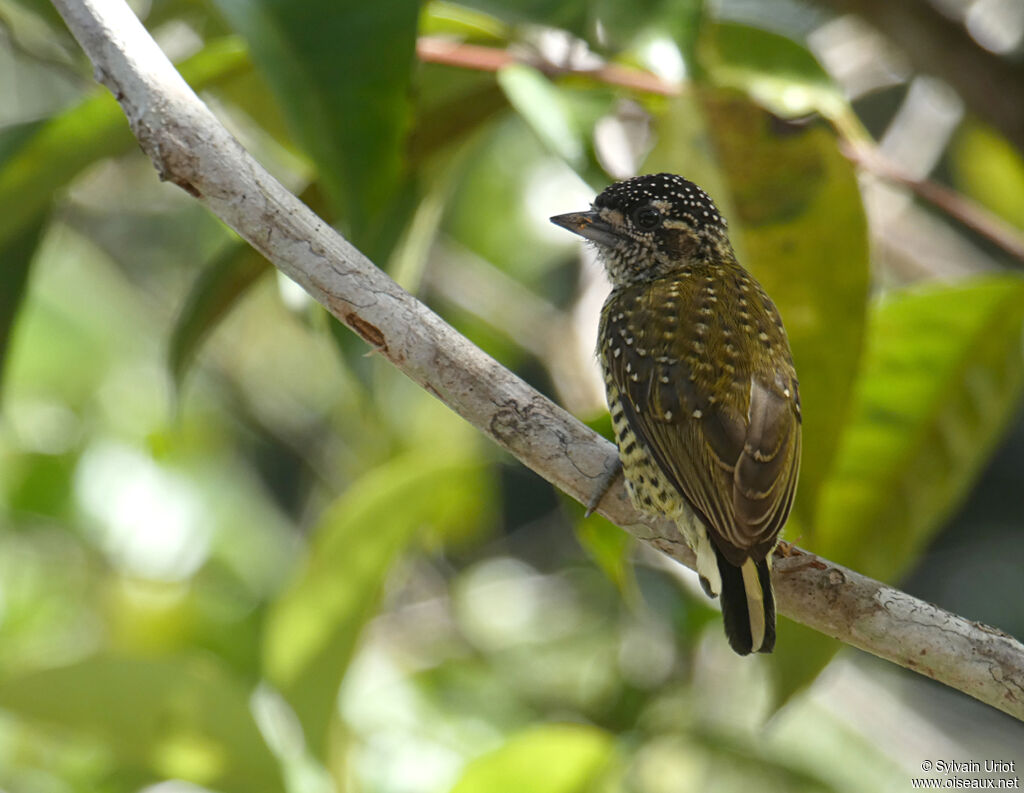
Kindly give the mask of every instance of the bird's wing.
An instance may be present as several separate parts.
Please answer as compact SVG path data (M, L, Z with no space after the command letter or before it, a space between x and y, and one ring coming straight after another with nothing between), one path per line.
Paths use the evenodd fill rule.
M687 362L647 356L638 358L624 356L607 360L610 376L621 393L625 416L637 435L643 439L660 468L712 530L711 535L725 556L738 565L753 552L764 553L772 546L790 511L797 481L800 453L800 415L796 381L767 383L752 374L746 399L712 402L699 389Z

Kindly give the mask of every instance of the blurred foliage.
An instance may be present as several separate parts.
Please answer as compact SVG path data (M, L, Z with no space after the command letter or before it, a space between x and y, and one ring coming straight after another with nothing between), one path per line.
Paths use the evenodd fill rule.
M609 765L614 749L611 737L599 730L581 725L544 725L511 737L501 748L471 762L451 793L511 793L528 789L540 793L568 793L600 790L598 779L600 773Z
M389 251L389 242L405 217L399 209L409 207L400 197L408 191L401 153L409 119L409 94L419 8L417 0L389 0L372 3L330 0L296 3L285 0L214 0L214 4L248 44L254 60L283 110L298 142L314 161L318 175L350 239L368 255L382 261Z
M250 715L247 692L209 660L170 656L160 660L118 658L96 655L75 664L10 676L0 686L0 706L33 720L94 737L111 754L110 761L121 784L138 785L155 776L182 777L226 791L272 791L281 789L280 767L273 758Z
M959 499L1003 432L1024 391L1024 367L1019 336L1024 318L1024 281L1016 277L977 278L954 286L928 287L889 296L873 308L867 352L857 390L855 408L845 433L837 467L819 511L820 551L874 577L890 581L910 565Z
M688 575L497 454L476 431L395 372L178 189L158 183L114 99L101 89L47 2L0 0L0 366L0 788L19 792L134 791L171 778L218 791L420 793L489 791L904 790L908 771L877 736L861 735L849 714L891 698L879 683L827 708L809 687L838 649L834 642L783 619L775 655L741 660L727 651L716 611ZM625 148L641 170L675 170L704 185L724 209L738 253L779 304L797 357L806 425L802 478L787 538L875 577L898 582L963 501L1022 401L1024 281L1010 273L901 287L873 261L858 175L839 142L867 139L857 113L801 36L742 6L696 0L340 3L269 0L153 0L144 19L188 80L270 170L395 277L481 347L608 434L591 350L600 281L548 215L580 208L611 179L610 139L643 129ZM966 121L948 153L954 186L1020 227L1024 193L1022 156L994 131ZM546 68L582 55L689 78L681 95L668 98ZM494 72L417 61L416 35L439 35L532 56Z
M1024 205L1019 198L1024 192L1024 156L1013 148L1006 140L993 131L978 123L965 124L954 143L952 163L957 185L967 193L1018 228L1024 230Z
M458 525L471 526L483 521L491 493L481 469L481 462L468 452L448 453L435 449L394 458L353 483L349 490L328 508L311 546L307 566L275 602L268 614L264 643L264 666L268 677L291 701L313 748L322 748L334 706L326 692L337 690L363 626L377 610L383 581L397 554L409 545L411 539L424 525L443 531ZM438 491L445 494L443 500L433 497Z

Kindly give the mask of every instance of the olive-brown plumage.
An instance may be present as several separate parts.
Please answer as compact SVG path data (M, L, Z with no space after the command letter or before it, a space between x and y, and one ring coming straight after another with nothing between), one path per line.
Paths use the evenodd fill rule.
M781 317L764 290L737 262L726 233L726 225L708 195L682 177L659 173L613 184L596 199L591 212L557 216L553 221L595 242L614 287L602 308L598 346L615 434L628 489L637 510L674 518L697 555L697 569L707 593L721 596L726 635L737 653L770 652L775 642L775 612L769 572L770 556L793 503L800 458L800 408L797 379Z

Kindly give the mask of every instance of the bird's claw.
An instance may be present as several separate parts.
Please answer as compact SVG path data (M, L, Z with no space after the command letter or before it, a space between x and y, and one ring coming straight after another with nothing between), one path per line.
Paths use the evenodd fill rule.
M611 466L606 466L604 471L601 475L597 482L597 486L586 505L585 518L589 518L596 510L601 501L612 485L622 472L622 467L621 460L616 456Z

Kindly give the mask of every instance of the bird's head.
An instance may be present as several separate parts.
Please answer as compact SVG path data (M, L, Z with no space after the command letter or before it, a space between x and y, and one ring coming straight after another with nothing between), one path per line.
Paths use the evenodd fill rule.
M727 224L708 194L695 184L678 175L662 173L640 176L614 183L597 196L590 211L553 216L551 221L594 243L614 285L618 286L652 280L696 261L722 255L724 249L731 253L727 235Z

